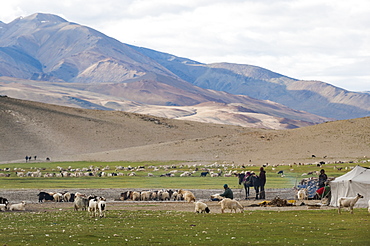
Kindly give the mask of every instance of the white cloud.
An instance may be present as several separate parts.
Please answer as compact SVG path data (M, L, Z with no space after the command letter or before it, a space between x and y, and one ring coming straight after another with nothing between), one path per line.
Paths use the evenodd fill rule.
M370 11L367 0L355 0L350 2L343 0L279 0L231 0L227 1L215 0L184 0L180 1L164 0L94 0L38 1L15 0L2 4L0 11L0 20L7 23L20 15L26 16L38 12L43 12L57 14L70 21L89 26L123 42L173 54L206 63L219 62L230 62L257 65L294 78L321 80L349 90L370 90L370 70L366 69L370 54Z

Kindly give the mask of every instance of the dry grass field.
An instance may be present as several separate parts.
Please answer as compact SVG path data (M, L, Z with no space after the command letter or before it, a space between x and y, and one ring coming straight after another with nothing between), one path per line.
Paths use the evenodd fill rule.
M336 161L347 161L368 158L370 146L370 117L330 122L308 127L290 130L271 130L247 128L236 126L200 123L196 122L169 119L116 111L85 110L14 99L7 97L0 97L0 163L24 161L25 156L37 156L39 161L49 157L53 161L75 161L79 160L112 161L145 161L149 160L158 161L175 160L201 162L216 162L252 163L256 165L299 162Z

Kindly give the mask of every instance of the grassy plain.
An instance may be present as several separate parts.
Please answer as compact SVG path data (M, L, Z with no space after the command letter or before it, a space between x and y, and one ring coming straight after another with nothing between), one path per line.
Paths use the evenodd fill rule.
M108 211L106 217L101 219L90 218L84 211L76 212L71 209L56 212L24 213L0 213L1 222L0 239L3 245L369 245L370 239L370 214L364 209L356 209L355 213L338 215L336 210L277 211L252 211L234 214L196 214L192 212L162 211L153 211L149 210L132 211L116 210Z
M71 207L59 211L37 212L0 212L0 242L4 245L212 245L348 245L370 245L370 215L366 209L356 209L354 215L344 212L339 216L335 210L269 211L248 211L236 214L196 214L192 212L172 211L152 211L149 206L147 210L130 211L126 210L108 210L106 217L101 219L91 218L83 211L74 212ZM165 188L209 189L213 188L218 189L222 183L237 184L235 177L203 178L199 177L199 172L193 177L178 177L182 171L194 170L192 164L173 162L165 163L161 162L129 163L120 162L114 163L64 162L62 163L22 163L1 165L1 169L9 168L9 172L1 171L3 173L11 173L10 177L0 177L0 185L1 189L28 188L152 188L158 187ZM292 166L267 167L267 188L289 188L302 178L302 174L321 169L315 165L296 165ZM103 168L109 166L109 172L124 172L126 176L108 177L81 177L77 178L67 177L37 178L16 176L17 171L29 172L39 169L42 173L59 172L58 166L63 169L74 168L85 168L91 166ZM324 166L329 177L340 176L356 164L343 163L343 164L328 164ZM144 166L149 170L136 172L138 176L130 177L126 175L131 171L115 170L117 166ZM259 167L234 167L229 166L228 170L244 171L248 170L258 172ZM158 177L171 170L178 170L174 178ZM148 172L152 172L153 165L161 169L155 173L155 177L148 177ZM284 178L276 173L280 170L284 170ZM173 167L165 170L164 165ZM225 169L221 166L213 169Z

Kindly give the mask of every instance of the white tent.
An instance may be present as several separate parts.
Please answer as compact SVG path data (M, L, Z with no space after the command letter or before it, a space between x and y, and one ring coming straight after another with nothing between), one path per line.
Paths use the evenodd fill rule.
M331 199L330 206L338 206L337 202L339 197L355 197L358 193L365 197L360 199L356 203L355 207L367 207L370 199L370 168L360 167L362 166L357 166L349 172L341 176L330 182L331 190Z

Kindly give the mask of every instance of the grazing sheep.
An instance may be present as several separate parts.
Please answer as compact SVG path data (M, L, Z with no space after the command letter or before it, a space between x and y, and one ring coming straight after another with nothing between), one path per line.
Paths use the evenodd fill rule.
M201 177L206 177L207 174L209 174L208 170L207 172L201 172L201 176L200 174Z
M238 207L239 209L242 214L244 210L243 206L237 201L229 198L224 198L223 200L218 203L219 204L221 205L221 212L224 213L225 209L230 209L232 214L233 210L234 210L236 214L236 211Z
M340 197L338 200L338 213L341 214L341 208L344 207L348 207L350 211L351 214L353 214L353 208L356 203L358 200L359 199L364 197L358 193L356 197Z
M182 196L186 202L193 202L191 201L195 202L195 198L194 194L190 191L185 191L181 189L181 190L178 191L179 194L182 195Z
M55 193L53 196L55 202L62 202L63 200L63 195L60 193Z
M141 197L141 196L140 192L136 191L134 191L130 193L130 199L133 201L139 201Z
M144 201L149 201L151 197L151 192L149 191L142 191L141 194L141 200Z
M207 205L208 204L206 204L202 202L198 201L199 202L194 202L195 206L195 212L198 213L206 213L204 212L209 213L210 211L210 210Z
M47 200L51 201L54 200L53 196L48 193L44 192L40 192L37 196L39 197L39 202L47 201Z
M25 201L20 202L22 203L14 204L10 205L10 206L9 210L11 211L16 210L20 210L24 211L25 209L26 204Z

